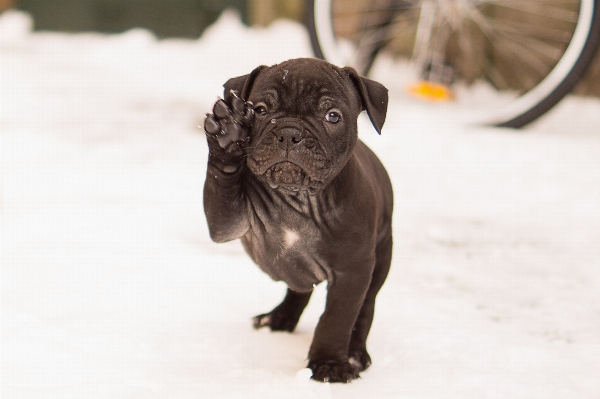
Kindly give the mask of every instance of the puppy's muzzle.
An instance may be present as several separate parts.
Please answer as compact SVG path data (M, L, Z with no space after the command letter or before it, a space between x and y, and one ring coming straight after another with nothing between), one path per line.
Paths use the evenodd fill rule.
M257 141L254 149L248 159L251 170L266 181L273 188L281 187L293 191L307 190L311 193L315 193L324 186L324 177L327 173L326 166L327 162L326 153L318 141L303 124L291 121L277 120L278 127L269 124L268 128Z

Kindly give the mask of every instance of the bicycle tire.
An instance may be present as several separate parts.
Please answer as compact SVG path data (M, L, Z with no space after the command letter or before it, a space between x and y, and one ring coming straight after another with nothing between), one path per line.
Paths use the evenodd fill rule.
M478 124L515 128L522 127L538 118L549 110L570 92L589 66L600 44L600 0L580 0L577 12L577 19L573 26L573 32L568 45L556 63L543 78L538 81L534 86L515 99L478 120ZM315 56L339 65L352 64L346 61L340 52L338 40L334 31L333 18L331 8L332 0L308 0L306 21ZM416 7L420 1L404 1ZM378 48L371 56L374 58L382 48ZM373 59L364 62L369 69Z

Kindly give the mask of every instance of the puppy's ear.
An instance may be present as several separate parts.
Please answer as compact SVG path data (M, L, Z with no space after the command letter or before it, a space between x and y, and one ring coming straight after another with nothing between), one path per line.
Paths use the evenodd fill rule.
M342 69L346 71L356 86L362 100L363 106L363 110L366 110L371 121L378 133L381 134L381 130L386 118L388 102L388 90L384 86L377 82L361 76L360 77L354 68L346 67Z
M224 98L227 98L231 90L237 91L239 96L244 100L248 100L248 96L250 92L255 79L263 69L267 68L267 66L263 65L254 69L250 74L237 77L229 79L224 85Z

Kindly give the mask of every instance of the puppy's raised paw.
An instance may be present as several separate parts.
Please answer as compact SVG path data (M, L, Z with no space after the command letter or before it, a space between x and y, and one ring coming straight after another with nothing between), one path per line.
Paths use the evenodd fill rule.
M253 123L254 119L254 114L253 103L245 101L239 97L235 91L231 91L228 95L226 99L220 99L213 105L213 114L207 114L204 124L204 129L210 143L215 142L223 149L228 148L233 142L242 148L248 139L249 130Z

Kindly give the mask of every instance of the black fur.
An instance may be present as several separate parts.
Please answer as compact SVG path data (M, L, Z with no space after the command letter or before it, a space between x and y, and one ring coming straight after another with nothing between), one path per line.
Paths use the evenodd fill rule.
M209 161L204 193L204 206L211 236L217 243L240 238L248 254L272 278L286 282L289 288L284 301L270 312L253 318L256 329L267 326L274 330L293 331L309 299L315 284L328 280L327 306L317 325L308 357L314 380L348 383L372 363L365 344L374 315L375 298L388 273L392 250L392 187L386 171L375 155L357 137L357 117L365 109L377 131L381 133L387 110L387 90L381 84L359 76L352 68L339 68L317 59L295 59L270 67L261 66L248 75L231 79L225 85L225 100L217 103L205 124L209 146Z

